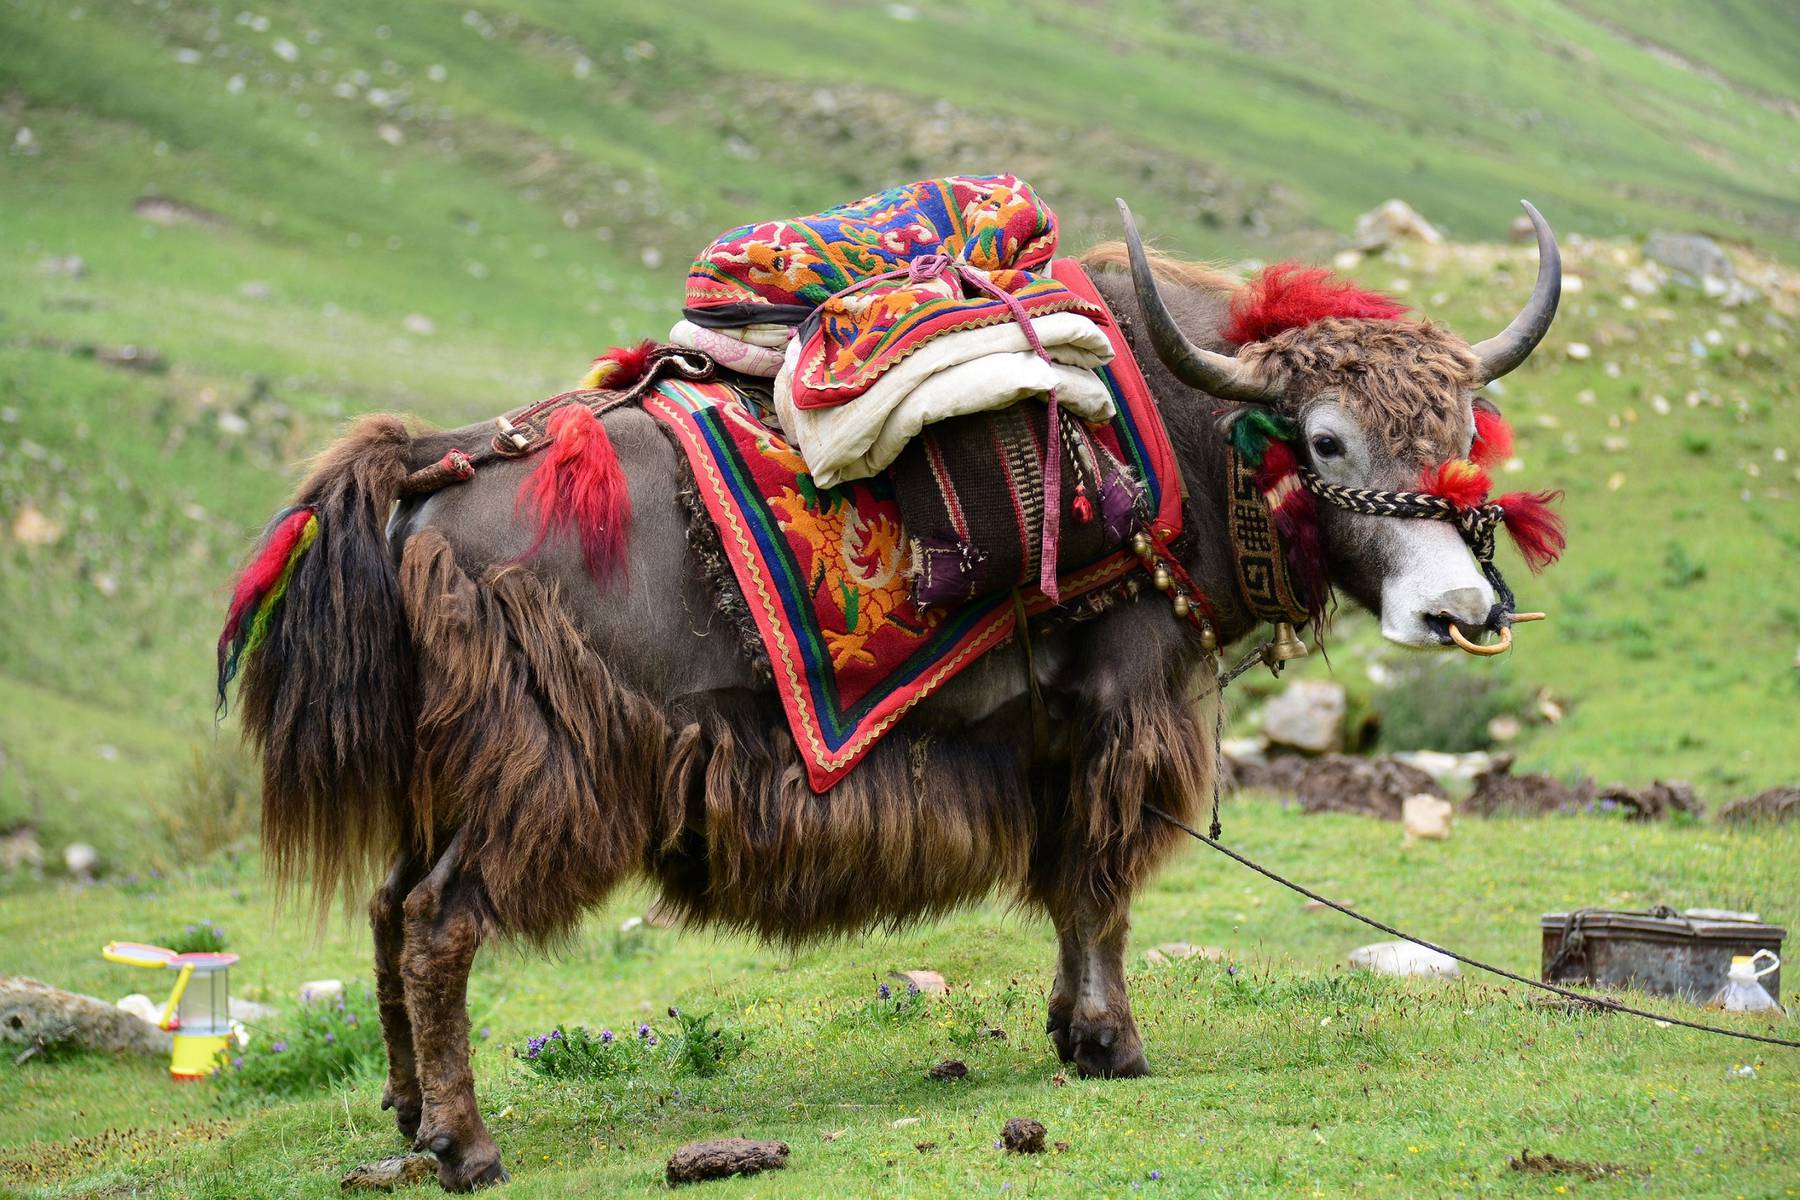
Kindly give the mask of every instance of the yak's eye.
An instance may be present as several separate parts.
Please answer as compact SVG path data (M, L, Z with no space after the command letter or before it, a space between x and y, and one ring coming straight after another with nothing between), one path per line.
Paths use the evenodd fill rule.
M1322 459L1341 457L1344 452L1344 448L1340 440L1332 434L1324 433L1312 437L1311 445L1314 455Z

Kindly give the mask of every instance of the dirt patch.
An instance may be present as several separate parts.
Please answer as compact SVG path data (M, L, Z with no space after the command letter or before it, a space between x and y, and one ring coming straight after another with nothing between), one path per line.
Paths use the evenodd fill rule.
M1373 816L1388 820L1401 820L1406 798L1423 793L1442 798L1443 790L1426 772L1386 756L1366 759L1340 755L1329 755L1307 762L1294 791L1306 813L1341 812Z
M668 1161L665 1174L669 1185L675 1185L785 1168L790 1149L784 1142L739 1138L727 1138L689 1143L676 1151Z
M1582 778L1572 783L1543 774L1512 774L1513 756L1498 757L1489 769L1475 776L1471 795L1461 807L1464 813L1480 816L1531 816L1557 812L1581 811L1595 801L1596 788L1591 778Z
M1567 1159L1548 1153L1534 1155L1529 1149L1522 1149L1519 1157L1509 1157L1507 1161L1509 1168L1515 1171L1551 1175L1576 1175L1589 1180L1598 1180L1630 1174L1627 1169L1616 1164L1591 1162Z
M1002 1145L1007 1152L1036 1154L1044 1152L1046 1128L1042 1122L1027 1118L1011 1118L1006 1121L1002 1131Z
M1763 821L1775 822L1800 819L1800 787L1776 787L1751 796L1732 801L1719 810L1718 816L1720 820L1733 823Z
M1602 790L1596 802L1598 808L1621 810L1629 821L1650 821L1666 819L1678 813L1702 816L1705 808L1696 796L1690 784L1679 781L1655 781L1646 787L1637 789L1615 786Z

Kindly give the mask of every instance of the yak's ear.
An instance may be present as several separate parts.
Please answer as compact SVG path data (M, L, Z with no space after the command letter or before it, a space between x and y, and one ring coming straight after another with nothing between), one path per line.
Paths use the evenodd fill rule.
M1514 447L1513 433L1497 406L1485 397L1477 396L1474 402L1474 437L1469 458L1481 467L1496 468L1512 456Z

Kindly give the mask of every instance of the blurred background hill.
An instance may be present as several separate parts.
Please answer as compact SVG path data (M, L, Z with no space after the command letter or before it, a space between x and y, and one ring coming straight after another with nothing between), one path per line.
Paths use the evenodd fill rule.
M548 0L374 9L350 0L232 5L0 1L0 831L29 824L49 848L79 837L113 857L139 856L183 821L182 796L250 787L212 722L211 649L232 565L338 422L362 410L403 409L442 423L471 421L564 387L608 344L667 332L688 258L723 227L813 210L898 182L959 171L1011 171L1028 178L1062 215L1066 250L1115 234L1111 197L1125 194L1166 250L1238 264L1294 255L1331 262L1476 338L1504 321L1529 289L1534 253L1507 240L1520 195L1533 198L1564 236L1573 284L1551 341L1498 395L1520 432L1518 486L1565 488L1573 533L1567 562L1536 582L1511 565L1524 604L1552 611L1507 661L1417 669L1386 661L1354 620L1341 625L1336 670L1379 713L1385 680L1407 671L1415 697L1493 689L1523 715L1522 763L1616 781L1687 777L1711 801L1800 777L1791 718L1800 695L1799 417L1791 368L1800 295L1800 27L1783 5L1422 1L1319 6L1296 0L1098 4L586 4ZM1447 240L1353 246L1355 217L1394 196L1410 202ZM1652 235L1708 234L1719 257L1685 265Z

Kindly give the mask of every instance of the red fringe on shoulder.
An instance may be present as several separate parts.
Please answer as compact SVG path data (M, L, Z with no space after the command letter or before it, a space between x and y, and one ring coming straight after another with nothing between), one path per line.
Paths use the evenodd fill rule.
M597 584L603 584L612 570L625 564L632 513L628 483L603 423L585 406L576 402L560 409L550 417L546 430L552 441L535 469L521 482L516 507L533 515L537 528L534 543L520 558L521 562L535 555L553 533L567 532L572 526L579 536L586 568Z
M1407 308L1389 297L1358 288L1354 283L1334 277L1326 268L1310 268L1294 262L1284 262L1270 266L1241 289L1232 303L1230 318L1222 334L1227 340L1241 345L1270 338L1286 330L1300 328L1327 317L1393 319L1404 313Z

